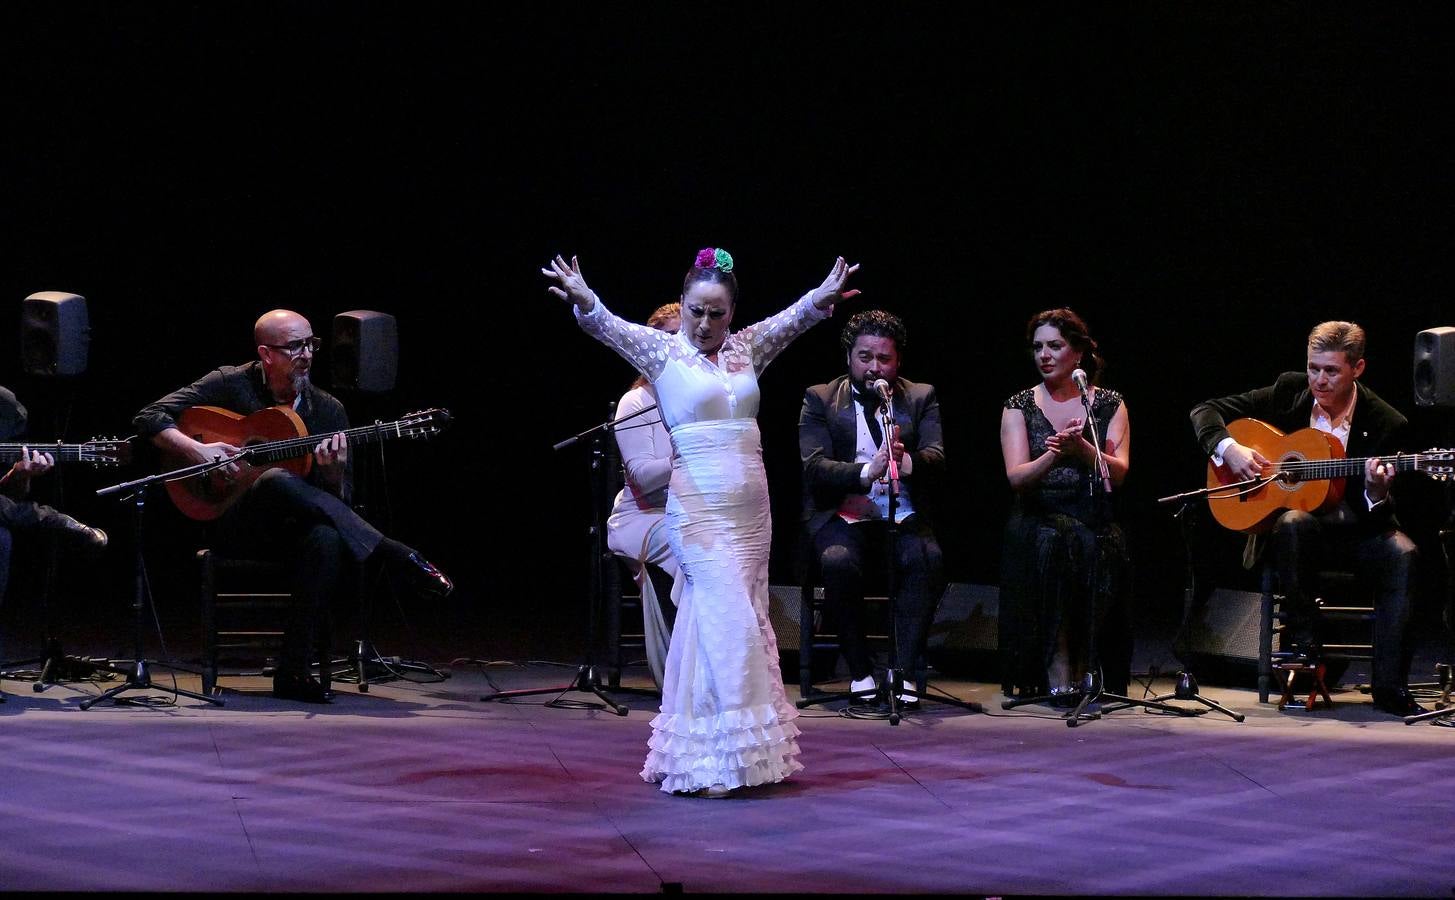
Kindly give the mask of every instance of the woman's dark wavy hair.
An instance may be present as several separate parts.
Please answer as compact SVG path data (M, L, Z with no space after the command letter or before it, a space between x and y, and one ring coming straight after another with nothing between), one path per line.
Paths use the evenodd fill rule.
M840 335L840 342L846 353L852 349L858 337L865 334L893 339L897 353L904 354L907 339L907 331L901 319L891 313L881 310L873 309L859 312L850 317Z
M731 302L735 304L738 297L738 283L735 275L732 271L725 272L715 266L701 267L695 265L686 272L681 295L685 296L692 284L699 282L703 282L723 284L728 290Z
M1070 308L1063 307L1040 311L1030 318L1026 328L1026 338L1028 345L1038 328L1047 325L1057 328L1071 346L1082 354L1080 367L1086 372L1089 382L1096 384L1105 365L1105 361L1098 351L1098 343L1090 336L1088 327L1082 318Z

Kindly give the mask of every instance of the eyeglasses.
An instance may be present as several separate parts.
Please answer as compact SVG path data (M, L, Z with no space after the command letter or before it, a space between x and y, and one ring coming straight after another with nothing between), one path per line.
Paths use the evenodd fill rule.
M321 347L321 339L317 336L295 340L283 345L265 344L261 345L269 348L283 352L290 357L299 357L306 348L312 353L317 353Z

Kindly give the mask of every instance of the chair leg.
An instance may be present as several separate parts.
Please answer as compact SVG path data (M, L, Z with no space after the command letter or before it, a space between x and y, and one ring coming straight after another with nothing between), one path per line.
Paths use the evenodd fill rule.
M1271 571L1265 567L1260 604L1260 613L1257 678L1258 702L1266 704L1269 700L1273 679L1272 656L1272 645L1275 599L1271 582Z
M201 682L201 693L211 697L216 691L218 656L216 629L216 593L215 570L210 550L205 549L198 552L201 587L200 605L201 609L203 638Z

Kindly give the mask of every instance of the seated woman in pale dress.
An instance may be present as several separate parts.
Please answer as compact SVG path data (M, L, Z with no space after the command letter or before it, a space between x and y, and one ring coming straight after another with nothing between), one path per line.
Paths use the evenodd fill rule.
M645 377L640 375L616 405L616 418L622 422L613 429L622 464L624 485L618 493L606 523L607 547L625 562L639 591L643 620L643 640L648 666L659 689L677 603L680 599L679 567L669 545L665 521L665 507L671 470L671 440L660 416L656 394ZM680 302L661 305L647 319L646 325L673 335L680 329Z

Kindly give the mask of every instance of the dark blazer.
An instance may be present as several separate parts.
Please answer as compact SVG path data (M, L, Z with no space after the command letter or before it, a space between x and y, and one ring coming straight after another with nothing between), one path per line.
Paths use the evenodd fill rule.
M1194 408L1190 416L1200 446L1210 457L1223 439L1230 436L1226 427L1227 421L1247 417L1262 420L1286 433L1309 427L1313 399L1305 372L1290 372L1280 375L1273 385L1233 396L1205 401ZM1408 432L1408 419L1381 399L1361 382L1356 382L1357 399L1346 454L1351 457L1389 456L1404 448ZM1400 527L1394 515L1394 498L1370 510L1364 498L1364 477L1362 473L1346 479L1345 498L1361 530L1370 534Z
M851 381L846 374L829 383L807 388L799 418L799 440L803 471L803 515L810 536L816 533L849 495L868 493L859 480L862 463L854 462L857 446L857 409L853 399ZM898 378L894 390L894 411L900 438L912 460L910 474L903 480L910 488L917 515L932 523L935 495L944 470L944 453L938 400L933 386Z

